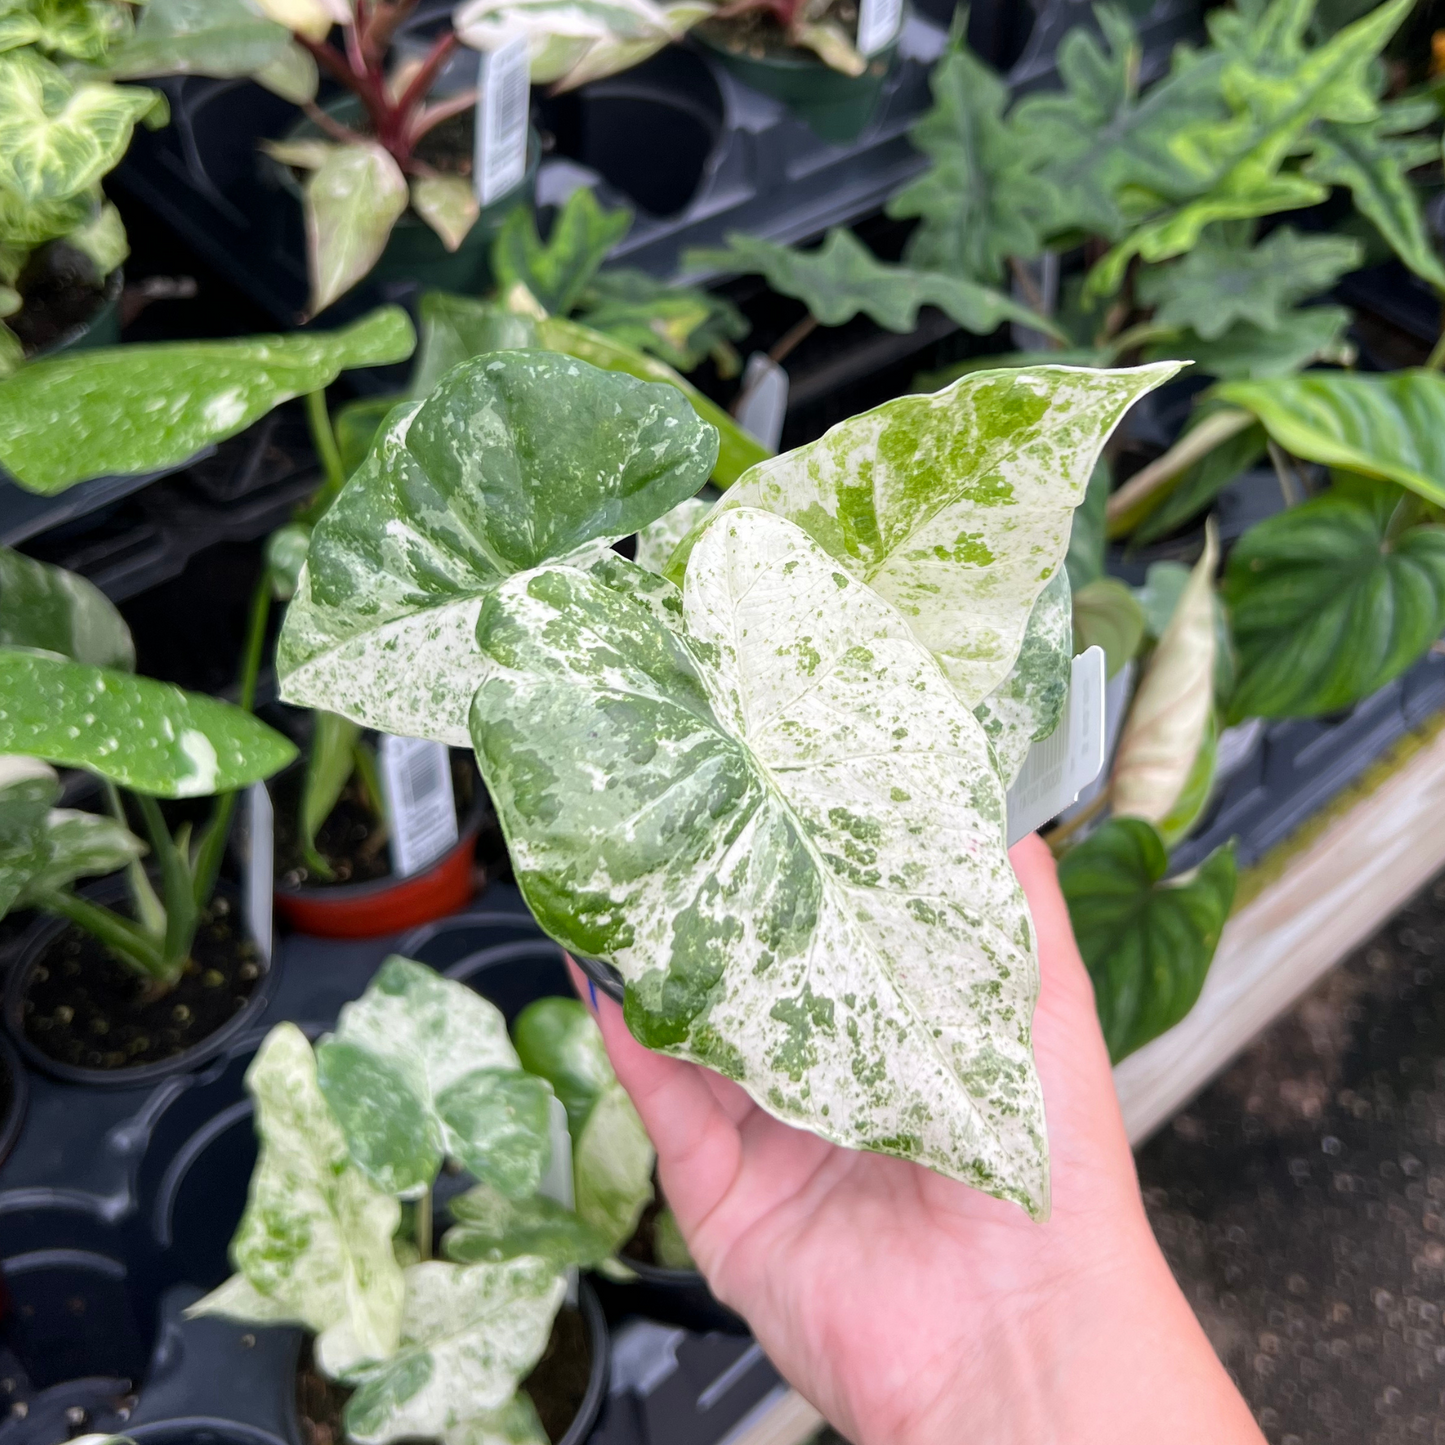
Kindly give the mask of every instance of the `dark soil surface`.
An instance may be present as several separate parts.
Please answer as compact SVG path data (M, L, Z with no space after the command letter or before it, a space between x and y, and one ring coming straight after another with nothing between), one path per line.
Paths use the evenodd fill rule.
M20 339L27 355L32 355L59 341L64 335L90 320L99 308L104 298L104 284L93 277L94 268L88 259L62 246L52 246L41 250L21 277L18 288L24 299L20 311L5 321Z
M581 1312L565 1305L557 1316L544 1355L521 1386L531 1398L553 1445L562 1438L580 1409L585 1395L591 1367L590 1344ZM352 1391L325 1379L315 1370L309 1340L297 1368L297 1407L303 1445L333 1445L345 1439L341 1416Z
M27 1039L56 1062L83 1068L118 1070L162 1061L202 1042L244 1006L262 978L262 960L253 942L244 936L243 925L226 898L218 896L199 926L191 957L179 982L159 999L148 996L149 982L113 958L96 939L71 925L49 947L34 970L23 1003L23 1025Z

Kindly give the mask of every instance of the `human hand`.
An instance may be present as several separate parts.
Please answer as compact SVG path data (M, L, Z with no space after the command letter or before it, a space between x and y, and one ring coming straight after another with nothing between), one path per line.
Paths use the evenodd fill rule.
M771 1118L733 1082L696 1065L648 1051L632 1039L615 1002L597 996L598 1018L613 1064L657 1147L661 1183L689 1248L716 1295L745 1318L775 1366L855 1445L940 1445L1110 1441L1256 1445L1263 1439L1172 1278L1146 1221L1086 970L1078 953L1048 847L1033 835L1010 851L1039 936L1041 990L1034 1018L1034 1047L1043 1088L1050 1145L1053 1209L1046 1223L1031 1222L1022 1210L907 1161L845 1149Z

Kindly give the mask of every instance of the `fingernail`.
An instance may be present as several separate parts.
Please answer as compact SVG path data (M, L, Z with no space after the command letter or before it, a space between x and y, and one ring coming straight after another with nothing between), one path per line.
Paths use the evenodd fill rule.
M596 990L595 982L589 978L588 983L588 989L591 1008L595 1015L599 1009L599 1003Z

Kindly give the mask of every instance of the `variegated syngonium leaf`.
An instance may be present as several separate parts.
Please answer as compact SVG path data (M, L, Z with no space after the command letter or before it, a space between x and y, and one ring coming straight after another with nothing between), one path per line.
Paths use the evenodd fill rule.
M231 1259L239 1274L193 1306L187 1314L220 1314L263 1322L289 1319L318 1331L317 1361L328 1374L338 1375L364 1361L388 1358L396 1351L402 1331L403 1279L391 1243L401 1215L398 1201L378 1191L350 1161L345 1140L318 1086L315 1059L305 1036L293 1024L283 1023L271 1030L247 1072L246 1084L255 1101L260 1153L251 1181L246 1210L231 1244Z
M489 1185L479 1185L451 1201L448 1207L457 1224L442 1238L444 1256L458 1263L497 1262L525 1255L543 1259L559 1270L574 1265L593 1267L609 1255L615 1245L604 1233L545 1195L538 1194L522 1200L511 1200Z
M316 1049L320 1086L346 1137L353 1160L380 1187L392 1194L414 1196L430 1187L446 1155L456 1159L473 1174L511 1197L522 1198L536 1190L550 1157L548 1122L550 1087L522 1071L499 1010L470 989L408 959L393 955L384 962L361 999L342 1008L336 1032L322 1039Z
M636 564L651 572L662 575L669 560L682 540L697 527L712 510L714 501L700 497L695 497L686 500L642 529L638 534L635 558Z
M347 1438L361 1445L379 1445L404 1438L449 1439L476 1416L504 1408L544 1350L565 1291L565 1276L539 1259L525 1256L493 1264L460 1265L433 1261L411 1266L406 1272L406 1294L400 1349L383 1363L354 1373L347 1381L358 1386L347 1405L344 1418Z
M717 454L717 433L697 417L681 392L547 352L505 351L474 358L453 369L420 406L393 413L363 464L314 531L307 566L278 644L277 666L286 700L334 711L385 731L467 745L467 707L481 677L474 631L483 599L506 576L585 549L601 549L651 522L700 489Z
M628 1026L645 1045L701 1062L739 1081L767 1111L841 1144L910 1158L1044 1215L1049 1205L1044 1120L1029 1031L1038 978L1030 920L1004 848L1004 791L981 727L900 615L788 520L751 508L718 512L692 550L677 628L668 625L669 610L570 567L548 567L510 580L488 601L477 634L492 665L472 707L473 737L486 782L503 822L519 882L540 923L569 950L610 961L627 981ZM620 560L611 569L656 581Z
M934 394L905 396L839 424L813 443L755 466L728 491L719 508L761 507L794 520L853 576L866 582L899 610L971 708L1000 685L1017 657L1032 607L1067 553L1073 509L1082 501L1101 446L1132 403L1176 373L1179 362L1112 371L1048 365L975 373ZM669 563L667 575L678 582L687 558L685 545Z

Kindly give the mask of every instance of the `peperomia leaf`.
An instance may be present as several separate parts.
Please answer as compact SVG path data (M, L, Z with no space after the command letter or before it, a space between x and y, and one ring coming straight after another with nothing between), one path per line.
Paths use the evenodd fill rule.
M322 311L370 272L384 251L396 221L408 207L409 195L406 179L397 162L385 148L376 142L358 142L335 147L307 180L304 191L306 225L312 292L309 305L312 316Z
M692 551L677 629L660 620L666 613L575 569L553 565L509 580L488 600L477 633L492 666L471 710L477 757L507 835L519 883L540 923L568 950L608 960L626 979L628 1026L645 1045L695 1060L737 1079L767 1111L845 1145L911 1158L1041 1214L1047 1211L1046 1143L1028 1032L1037 976L1026 906L1004 852L1004 795L982 729L896 612L786 519L746 507L716 516ZM613 567L659 586L656 578L618 559ZM577 747L577 718L587 718L587 748Z
M492 270L502 293L521 282L548 313L565 315L572 311L613 247L625 236L632 224L632 213L625 208L603 211L590 187L581 186L570 195L558 213L545 244L539 239L532 207L520 206L506 214L492 248Z
M1270 436L1288 452L1303 459L1397 483L1438 504L1445 504L1445 377L1429 369L1409 369L1382 375L1318 372L1263 382L1232 382L1215 388L1215 396L1255 413Z
M456 251L469 233L481 212L473 185L469 180L459 176L436 175L412 178L410 185L410 197L412 208L436 233L448 251Z
M1105 652L1107 677L1112 677L1136 654L1144 637L1145 619L1142 607L1126 584L1114 577L1101 577L1074 592L1072 602L1075 653L1096 645Z
M302 1032L290 1023L273 1027L246 1073L246 1084L255 1101L260 1150L242 1220L231 1243L231 1260L240 1274L190 1308L187 1314L224 1314L263 1321L284 1319L302 1323L319 1333L315 1352L322 1369L334 1376L368 1360L385 1359L396 1351L402 1330L404 1277L393 1256L392 1238L401 1217L398 1201L376 1190L350 1162L345 1141L318 1087L314 1055Z
M663 574L667 564L677 547L688 534L693 531L712 510L714 502L700 496L686 500L661 517L650 523L638 533L635 560L637 565L659 575Z
M1059 865L1059 878L1081 953L1094 984L1096 1004L1112 1061L1116 1062L1180 1022L1197 1000L1233 901L1236 875L1233 843L1218 848L1191 874L1166 881L1167 853L1154 826L1139 819L1111 819L1065 855Z
M1002 682L1018 655L1030 610L1066 554L1073 509L1080 503L1103 443L1131 404L1175 373L1176 363L1116 371L1047 366L975 373L932 395L902 397L832 427L821 439L756 467L727 493L719 508L762 507L798 522L839 563L899 609L920 642L929 648L970 707L978 704ZM667 574L677 581L684 556L679 551Z
M549 1161L548 1086L522 1072L499 1010L473 991L409 959L394 955L385 961L360 999L342 1008L336 1031L319 1041L316 1051L319 1084L346 1137L353 1161L381 1188L391 1194L414 1197L430 1187L445 1157L453 1157L478 1178L516 1199L534 1192Z
M346 1380L356 1386L343 1414L347 1437L361 1445L377 1445L409 1438L449 1439L476 1415L503 1409L512 1399L519 1383L541 1356L565 1291L565 1277L538 1258L524 1257L493 1264L459 1265L433 1261L412 1265L406 1272L406 1293L400 1347L381 1363L353 1371Z
M0 647L0 752L33 755L61 765L85 768L143 794L174 799L236 790L273 774L297 756L294 744L243 709L207 696L112 669L89 666L44 653Z
M389 305L338 331L244 338L240 340L146 344L74 352L28 364L0 384L0 463L27 489L49 494L102 474L150 472L182 463L207 446L234 435L284 401L325 387L344 369L398 362L411 354L416 337L404 310Z
M973 709L994 749L1005 785L1015 781L1032 744L1051 735L1059 723L1068 691L1073 650L1072 600L1067 569L1059 568L1032 608L1017 658L1005 679Z
M128 627L112 603L94 585L74 572L39 562L7 548L0 548L0 647L39 649L91 665L131 671L135 662L134 646Z
M700 488L712 467L717 438L675 389L609 373L552 353L506 351L475 359L451 371L425 403L393 413L367 459L314 530L307 568L282 630L276 663L286 700L337 712L384 731L467 744L467 710L482 668L473 633L483 600L506 576L551 559L605 546L654 520Z
M1240 677L1229 703L1228 722L1250 717L1309 716L1342 708L1370 694L1413 664L1445 629L1445 528L1431 525L1391 527L1401 493L1382 485L1371 496L1330 493L1255 524L1231 551L1223 587L1239 655Z
M457 1223L443 1238L442 1247L447 1258L459 1263L498 1262L524 1255L541 1258L557 1271L575 1265L591 1267L605 1259L615 1247L607 1235L546 1196L536 1195L520 1200L509 1199L491 1186L481 1185L450 1201L449 1209Z

